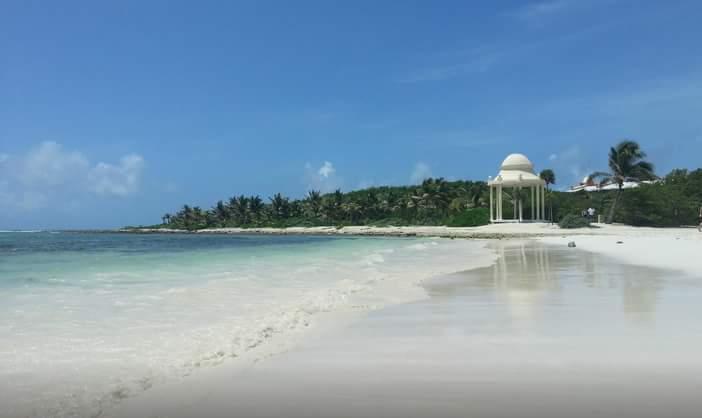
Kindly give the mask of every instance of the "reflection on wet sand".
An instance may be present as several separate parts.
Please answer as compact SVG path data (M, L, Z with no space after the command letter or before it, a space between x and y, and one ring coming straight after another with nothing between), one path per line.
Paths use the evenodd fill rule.
M515 242L508 241L490 244L499 256L497 263L489 268L463 273L440 279L427 285L430 296L441 297L462 295L473 299L492 298L496 304L506 306L514 321L537 320L546 311L552 311L559 307L568 312L573 307L591 303L590 308L621 312L627 320L641 324L655 321L656 308L665 285L665 278L671 272L621 264L610 259L575 249L554 247L531 241ZM614 298L618 293L620 300Z

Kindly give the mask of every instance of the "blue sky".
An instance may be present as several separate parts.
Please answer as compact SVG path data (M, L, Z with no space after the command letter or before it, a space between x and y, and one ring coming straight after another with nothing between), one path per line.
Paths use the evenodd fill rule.
M241 193L302 195L309 188L349 190L369 185L405 184L429 175L460 179L484 179L494 174L507 152L525 152L539 168L554 168L562 188L591 171L605 168L607 148L623 137L639 140L662 175L673 167L702 167L702 4L697 1L556 0L532 1L351 1L345 2L311 1L192 2L127 0L116 2L2 1L0 17L0 228L105 227L158 222L161 214L187 203L208 207L218 199Z

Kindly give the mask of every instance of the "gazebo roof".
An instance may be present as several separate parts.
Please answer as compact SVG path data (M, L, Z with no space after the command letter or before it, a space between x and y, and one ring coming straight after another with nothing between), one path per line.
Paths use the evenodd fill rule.
M539 176L535 174L534 167L530 160L524 154L511 154L502 163L499 174L496 178L490 178L487 184L496 185L500 184L504 186L524 186L543 185L546 183Z

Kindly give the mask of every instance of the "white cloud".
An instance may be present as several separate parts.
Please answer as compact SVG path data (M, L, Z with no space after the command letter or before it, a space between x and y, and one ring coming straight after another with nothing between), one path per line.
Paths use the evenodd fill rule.
M18 162L20 170L19 172L20 180L23 184L31 188L36 187L49 187L61 185L67 182L74 181L85 181L83 175L88 171L90 165L86 157L78 152L70 152L64 151L63 147L59 144L54 142L43 142L37 147L29 151L24 157L20 157Z
M336 170L332 162L326 161L317 169L314 169L311 163L305 163L305 175L304 179L307 190L316 190L323 193L327 193L341 187L342 180L337 175Z
M558 159L558 155L554 153L549 156L549 161L556 161Z
M424 63L417 66L394 80L399 83L439 82L460 77L477 76L488 73L496 68L517 65L536 60L560 48L569 47L576 43L601 35L611 28L612 24L603 23L581 29L567 32L562 35L532 42L517 41L482 45L477 47L440 53L430 53L424 59ZM511 13L521 20L527 19L521 16L531 16L530 24L541 24L547 9L555 12L556 6L544 5ZM567 8L564 3L563 9Z
M0 177L4 180L0 184L0 206L6 209L17 209L28 210L44 208L49 205L58 206L70 201L75 202L86 195L125 197L137 191L139 187L144 164L143 158L135 154L124 156L117 165L101 162L93 165L84 154L78 151L65 150L63 146L55 142L46 141L22 155L0 154Z
M430 167L426 163L422 162L417 162L415 165L410 177L410 181L414 184L417 184L428 178L432 177L432 173Z
M574 0L547 0L538 2L531 3L514 11L513 14L516 18L529 23L535 23L540 22L544 19L552 17L569 9L575 5Z
M135 154L123 157L118 165L113 165L105 163L98 163L90 172L90 181L92 190L99 195L103 195L126 196L138 190L140 179L144 164L143 158Z
M318 171L318 173L321 177L328 178L334 175L336 171L332 163L328 161L325 161Z

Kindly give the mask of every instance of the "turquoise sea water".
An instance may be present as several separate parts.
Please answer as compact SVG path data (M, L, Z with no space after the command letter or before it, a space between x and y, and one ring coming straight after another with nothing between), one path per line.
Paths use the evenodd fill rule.
M242 358L255 359L260 348L287 341L314 326L319 315L345 310L366 310L416 297L416 281L440 273L462 269L473 247L465 241L307 236L190 235L151 235L32 232L0 232L0 382L0 403L6 406L0 416L88 416L97 414L110 404L159 384L186 376L199 369Z

